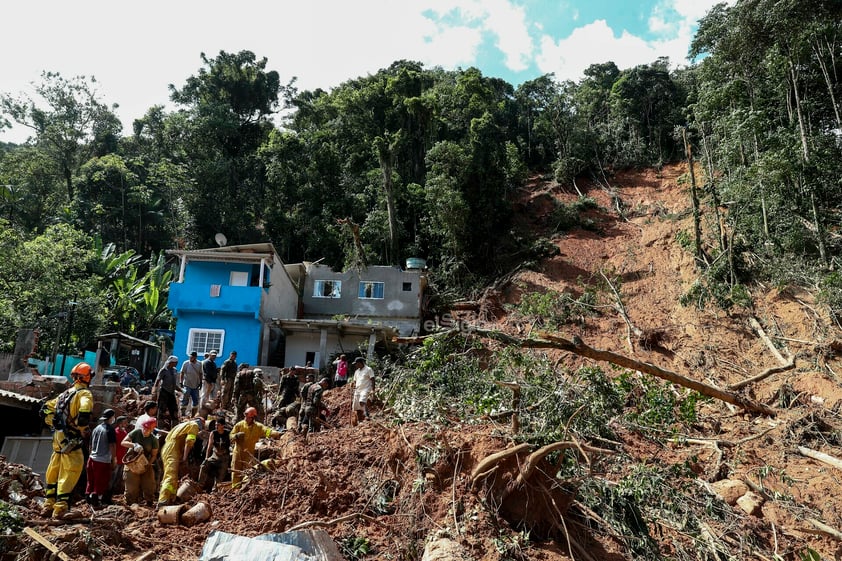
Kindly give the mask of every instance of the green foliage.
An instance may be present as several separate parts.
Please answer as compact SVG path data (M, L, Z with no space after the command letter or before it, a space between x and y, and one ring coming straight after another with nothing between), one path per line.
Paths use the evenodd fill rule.
M551 290L544 292L523 292L520 303L512 307L518 314L540 326L550 329L558 329L564 325L576 319L595 315L595 308L597 297L594 287L586 287L582 294L578 298L568 292L559 293Z
M528 553L530 546L530 535L528 531L512 532L514 531L501 531L498 536L494 537L492 541L501 557L501 561L526 561L529 557Z
M820 290L818 296L820 301L828 307L838 325L842 319L842 275L838 272L832 272L821 278L819 284Z
M664 553L659 550L646 520L655 520L687 536L688 540L677 540L673 542L669 558L685 561L698 559L698 540L703 534L703 526L712 520L721 521L726 525L738 523L740 517L724 503L713 495L699 492L696 476L687 463L668 466L635 464L629 469L625 465L623 471L627 474L615 483L599 478L587 478L579 488L579 500L600 515L622 538L634 558L654 561L664 559ZM611 472L612 466L605 466Z
M30 237L24 236L0 222L0 315L0 341L7 352L12 350L18 327L40 328L44 340L54 340L62 318L73 307L76 321L71 346L91 340L99 330L106 309L104 295L100 292L97 278L89 276L89 265L93 258L90 238L66 224L48 227L43 234Z
M704 399L698 392L687 391L682 394L677 393L673 385L648 376L637 375L627 371L621 374L616 380L619 390L626 395L632 409L624 415L628 420L637 425L659 431L670 430L676 431L681 427L689 426L698 420L697 413L698 404Z
M567 204L561 202L557 202L550 221L554 226L554 231L559 232L564 232L578 227L590 230L595 229L595 224L592 219L581 216L584 211L594 209L598 206L594 198L588 197L581 197L574 202Z
M351 536L340 539L338 544L340 551L344 557L350 561L357 561L373 553L373 548L369 540L363 536Z

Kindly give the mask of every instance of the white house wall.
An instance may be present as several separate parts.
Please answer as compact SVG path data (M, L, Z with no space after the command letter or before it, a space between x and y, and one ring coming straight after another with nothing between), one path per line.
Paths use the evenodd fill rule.
M364 356L368 343L368 336L345 335L341 339L341 345L339 336L335 334L327 334L326 355L323 359L319 354L320 348L320 332L297 332L286 335L286 347L284 367L301 366L306 365L306 357L308 352L316 352L317 356L313 366L318 367L321 361L329 365L331 357L341 353L350 354L361 349Z

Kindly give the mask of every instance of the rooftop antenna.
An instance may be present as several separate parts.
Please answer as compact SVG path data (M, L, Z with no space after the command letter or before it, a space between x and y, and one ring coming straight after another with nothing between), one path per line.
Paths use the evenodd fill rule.
M216 242L220 247L224 247L227 243L227 239L225 235L222 233L216 233L214 238Z

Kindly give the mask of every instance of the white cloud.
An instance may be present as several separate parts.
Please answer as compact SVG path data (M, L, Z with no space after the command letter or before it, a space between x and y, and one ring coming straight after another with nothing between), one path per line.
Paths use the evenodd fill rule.
M505 66L515 72L521 71L527 68L533 52L533 44L528 32L528 28L525 11L520 7L513 6L510 2L503 0L496 0L489 2L484 2L483 6L488 10L484 27L497 36L496 46L503 52Z
M599 20L578 28L568 37L557 41L547 35L542 38L539 54L536 58L536 64L543 73L553 72L558 80L578 80L586 68L592 64L613 61L620 68L634 66L644 60L651 61L657 57L655 49L642 39L625 32L616 37L605 20Z
M558 80L579 80L588 65L612 61L621 69L653 62L660 57L668 57L673 66L687 64L687 52L699 21L718 0L663 0L653 11L648 20L649 32L652 38L639 37L624 30L616 33L603 18L575 29L568 37L556 39L546 35L542 36L535 64L544 73L554 72Z

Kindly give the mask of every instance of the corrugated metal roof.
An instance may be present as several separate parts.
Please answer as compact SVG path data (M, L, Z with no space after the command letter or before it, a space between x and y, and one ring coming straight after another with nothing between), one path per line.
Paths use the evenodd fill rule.
M8 398L27 403L35 404L40 402L40 399L35 397L29 396L6 390L0 389L0 398Z

